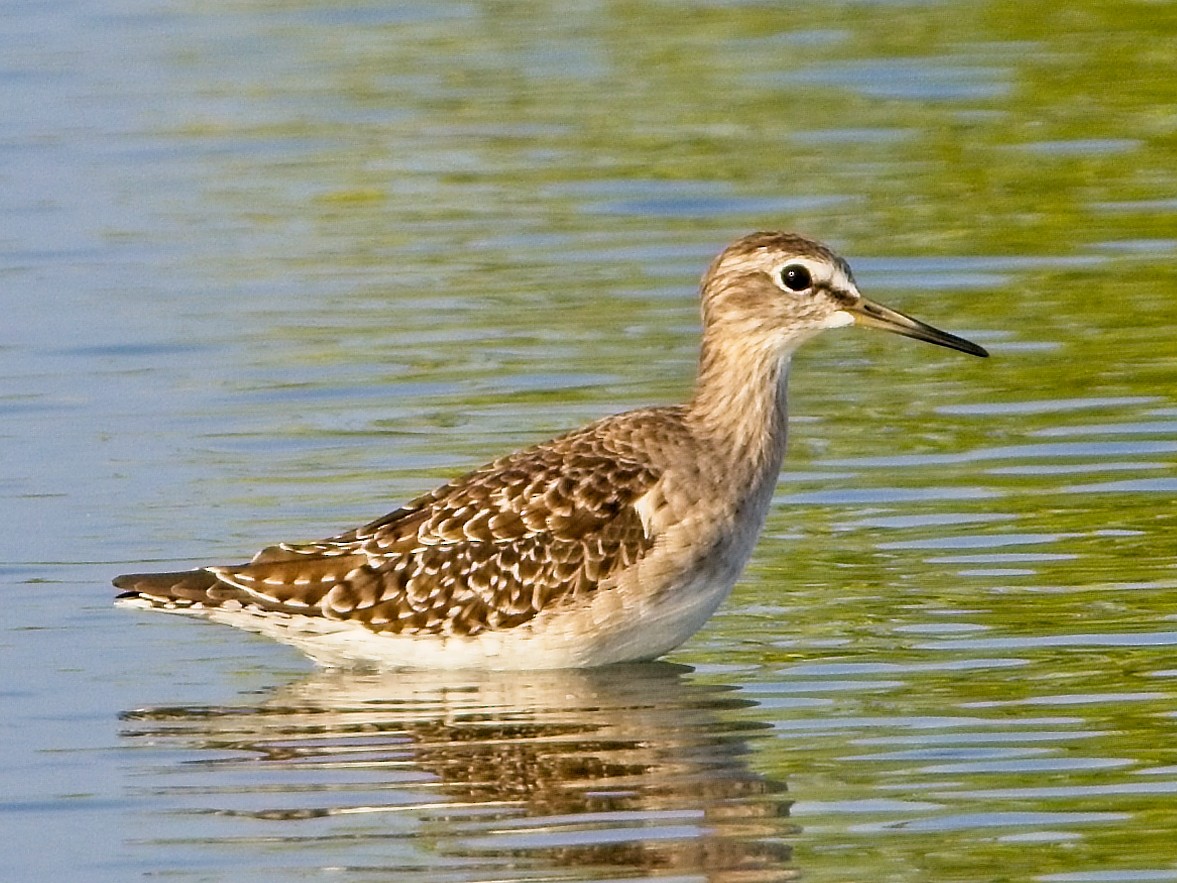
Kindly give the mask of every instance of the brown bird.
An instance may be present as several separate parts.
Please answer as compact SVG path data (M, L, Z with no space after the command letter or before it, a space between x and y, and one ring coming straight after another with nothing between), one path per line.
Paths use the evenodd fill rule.
M413 500L367 525L320 541L272 545L241 566L212 566L188 572L123 575L114 580L120 604L194 615L263 634L294 646L321 664L333 666L516 669L583 667L656 658L682 643L700 628L732 590L762 530L784 455L787 425L786 386L791 355L800 344L822 331L858 323L984 357L985 349L862 297L846 262L824 245L791 233L763 232L745 237L721 252L702 278L702 351L694 392L687 404L628 411L498 459Z

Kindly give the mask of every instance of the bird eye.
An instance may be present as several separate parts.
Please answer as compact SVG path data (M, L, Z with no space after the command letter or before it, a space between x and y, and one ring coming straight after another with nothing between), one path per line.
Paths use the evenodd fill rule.
M784 267L780 272L781 282L786 289L795 292L801 292L810 288L812 284L811 274L805 266L798 264L791 264Z

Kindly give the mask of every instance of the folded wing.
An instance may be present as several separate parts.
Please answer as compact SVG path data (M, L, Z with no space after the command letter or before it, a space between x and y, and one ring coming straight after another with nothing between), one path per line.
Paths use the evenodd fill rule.
M114 581L124 592L119 598L141 600L158 607L195 608L247 605L269 611L354 621L380 633L468 635L522 625L546 609L606 589L615 575L638 560L653 545L635 505L659 479L656 471L636 460L597 450L591 445L569 447L567 438L560 448L552 443L512 455L454 481L361 528L314 543L272 545L247 564L180 573L128 575Z

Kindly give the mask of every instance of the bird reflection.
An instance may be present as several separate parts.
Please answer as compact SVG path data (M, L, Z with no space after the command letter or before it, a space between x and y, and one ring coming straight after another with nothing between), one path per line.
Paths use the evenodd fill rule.
M317 672L254 703L225 707L155 707L126 712L124 736L151 750L181 751L180 768L157 768L151 792L178 810L249 824L277 823L287 866L304 835L321 853L326 819L333 834L368 851L390 836L399 839L395 857L387 856L380 869L406 880L436 862L447 868L447 879L481 879L513 869L514 879L572 879L617 878L618 874L689 874L719 883L793 880L786 785L750 770L751 743L772 731L748 712L756 706L730 687L699 682L688 667L653 663L596 670L501 674L460 674ZM204 845L218 841L238 853L257 847L240 831L202 830ZM300 831L313 818L315 830Z

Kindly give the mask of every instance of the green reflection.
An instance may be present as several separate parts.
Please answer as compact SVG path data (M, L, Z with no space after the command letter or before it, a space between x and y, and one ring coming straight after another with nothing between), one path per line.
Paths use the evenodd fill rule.
M752 568L726 609L675 658L739 676L781 738L759 741L752 766L787 780L798 802L795 863L808 880L981 880L1172 868L1173 633L1177 346L1174 76L1177 24L1165 4L1073 3L1052 10L1008 3L482 3L406 7L249 3L187 12L162 46L177 80L158 129L189 186L165 206L157 239L183 246L192 283L168 309L214 320L228 341L216 396L196 403L219 429L195 441L197 497L217 503L207 523L173 525L174 535L216 537L227 553L359 522L463 468L611 410L684 396L695 363L695 279L722 244L756 227L792 227L837 243L872 295L989 346L995 358L977 365L906 342L848 332L813 345L795 364L793 441L779 500Z

